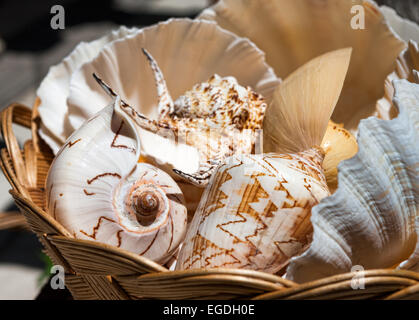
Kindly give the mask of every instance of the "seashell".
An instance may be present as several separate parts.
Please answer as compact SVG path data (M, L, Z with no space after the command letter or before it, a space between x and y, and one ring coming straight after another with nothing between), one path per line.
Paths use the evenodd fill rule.
M419 70L419 44L411 40L407 49L403 51L401 55L397 58L395 71L390 74L385 80L384 97L377 102L376 109L376 116L381 119L388 120L395 118L398 113L397 109L393 103L394 93L393 80L406 79L411 82L419 83L419 80L415 76L416 70Z
M358 146L355 137L348 131L344 128L342 124L337 124L330 120L325 135L322 141L321 146L325 153L325 156L322 165L328 186L333 193L337 187L337 176L338 172L337 168L339 163L354 156L358 150Z
M59 149L65 142L69 135L68 121L66 118L68 109L67 104L67 99L69 95L69 88L71 75L85 63L94 58L105 45L115 40L125 37L138 31L138 28L132 28L120 27L120 28L92 42L80 42L77 46L62 62L57 65L50 68L48 73L41 83L36 94L40 99L40 103L38 109L42 122L40 126L39 134L47 143L56 154Z
M313 241L309 249L301 255L292 259L287 270L286 277L300 283L350 271L355 265L365 269L398 267L419 272L419 234L418 195L419 176L418 172L419 152L418 144L419 120L419 85L410 83L406 80L395 80L394 85L396 94L394 101L399 111L397 118L389 121L378 119L374 117L361 121L358 134L359 153L351 159L343 161L339 166L339 187L333 195L322 200L320 204L313 208L311 220L314 228Z
M174 102L171 97L161 71L153 57L146 50L142 49L147 58L154 73L158 95L158 121L152 120L143 115L136 117L137 124L144 129L153 132L165 138L173 136L173 140L195 147L199 151L200 157L199 170L194 170L193 174L183 172L180 166L189 161L184 159L185 155L178 157L180 161L178 165L174 164L173 171L198 186L205 186L218 164L227 157L236 154L250 154L255 148L258 135L262 128L263 117L266 109L266 104L263 98L249 87L245 88L239 85L234 77L221 77L215 74L206 82L197 84ZM99 83L110 96L116 97L117 93L101 80L98 76L94 75ZM148 148L144 146L143 150L151 150L145 157L157 158L154 151L156 148L154 144ZM131 107L124 102L127 107ZM172 157L172 153L167 154Z
M170 259L185 236L187 221L187 212L181 190L172 178L165 172L149 164L138 162L140 151L138 129L122 105L118 96L112 104L100 111L73 133L55 157L48 174L46 187L48 196L47 201L49 213L77 238L97 241L125 249L163 264Z
M249 87L270 102L272 94L280 81L270 67L266 64L263 53L251 42L222 29L212 22L183 19L172 19L153 26L141 29L127 37L109 44L93 59L86 63L71 75L69 99L67 99L68 113L58 113L65 118L66 125L64 134L66 138L85 121L109 103L111 99L100 87L92 76L94 72L116 91L126 103L135 107L137 112L152 120L158 120L158 106L159 96L154 77L156 73L150 67L150 62L142 52L142 48L146 48L158 63L171 96L175 99L191 90L195 85L207 82L215 73L222 78L234 77L243 88ZM148 130L140 129L141 149L142 160L163 169L174 177L184 192L190 212L195 210L203 190L186 183L171 170L175 168L187 174L196 172L199 168L199 163L182 151L175 148L167 150L166 145L173 146L172 142ZM171 138L172 130L163 130ZM51 128L52 133L62 130L58 128ZM41 119L44 123L44 118L41 113Z
M344 49L324 55L313 60L288 77L278 88L274 95L273 102L267 109L263 125L263 150L269 153L250 155L235 155L226 159L213 175L202 197L189 228L178 258L176 269L232 267L230 268L245 268L274 273L279 271L288 264L289 258L304 251L310 242L312 229L309 221L311 208L322 199L330 194L321 165L324 157L323 150L319 146L326 130L329 119L338 100L349 64L351 49Z
M353 47L353 53L347 78L340 99L332 117L333 121L344 124L349 131L355 131L360 120L374 114L376 101L382 97L383 93L382 84L389 73L394 70L394 62L406 45L387 25L385 19L378 6L371 1L357 0L325 0L321 1L311 0L256 0L252 1L240 0L220 0L213 6L203 11L198 18L210 21L216 21L222 28L232 31L238 35L247 37L266 53L267 62L281 78L285 78L292 72L311 59L321 54L334 50L347 47ZM353 29L350 25L356 14L352 10L356 5L363 7L365 14L365 29Z
M380 7L380 11L385 17L387 23L397 35L405 41L408 42L412 40L419 43L419 26L414 22L404 18L400 17L394 9L390 7L384 5Z

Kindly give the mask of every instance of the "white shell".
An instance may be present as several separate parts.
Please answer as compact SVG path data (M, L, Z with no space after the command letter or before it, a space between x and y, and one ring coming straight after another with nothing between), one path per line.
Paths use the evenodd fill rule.
M342 94L333 115L332 120L338 123L343 123L348 130L356 130L360 119L366 118L374 113L376 101L382 97L383 91L382 84L389 73L393 71L395 59L407 45L389 29L382 14L373 2L360 0L325 0L321 1L309 0L221 0L212 7L203 11L199 18L207 20L216 21L220 26L241 36L246 36L265 52L267 61L282 79L311 59L326 52L346 47L352 47L353 51L351 64ZM357 5L363 6L365 14L365 29L351 29L351 21L356 13L351 12L352 8Z
M372 117L361 122L358 135L359 153L353 158L342 162L338 168L339 187L333 195L325 199L312 210L313 241L309 249L300 256L292 259L287 270L287 278L300 283L336 274L348 272L355 266L360 266L366 270L376 268L391 268L406 260L400 267L419 272L419 217L418 213L419 185L419 99L419 85L410 83L405 80L397 80L395 84L396 93L395 102L400 112L399 116L393 120L387 121Z
M174 253L185 236L187 220L187 213L181 190L169 175L157 168L145 163L138 163L140 146L137 129L127 113L121 108L119 97L112 104L102 110L87 121L70 137L54 159L47 177L48 210L50 214L77 238L97 241L119 247L162 263L168 260ZM145 207L153 211L137 210Z
M419 83L419 79L414 75L419 69L419 48L418 43L409 40L409 45L407 49L403 51L397 59L396 64L396 69L386 78L384 88L385 94L383 98L377 101L376 110L376 116L381 119L388 120L392 119L397 116L398 111L393 102L394 93L393 80L406 79L411 82Z
M55 153L64 143L69 136L68 121L66 117L68 109L67 106L67 99L69 95L69 87L72 74L85 63L94 58L105 45L113 41L124 37L137 31L136 28L129 29L124 26L92 42L81 42L62 62L55 66L51 67L48 73L40 85L36 93L41 102L38 107L38 111L42 120L40 131L40 136L45 140Z
M229 267L233 268L243 268L274 273L281 271L288 263L291 257L302 253L310 242L312 233L312 227L310 221L311 208L330 194L326 182L322 166L324 152L319 146L327 128L327 124L341 92L349 65L352 49L346 48L317 57L300 68L281 83L274 94L273 101L266 112L263 127L263 150L268 153L253 155L235 155L229 158L217 169L204 193L187 233L186 238L178 257L176 269Z

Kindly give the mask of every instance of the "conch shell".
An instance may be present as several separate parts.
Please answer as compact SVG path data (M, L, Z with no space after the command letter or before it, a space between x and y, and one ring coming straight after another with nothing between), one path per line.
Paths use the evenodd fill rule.
M77 238L97 241L125 249L158 262L163 263L170 259L185 236L187 221L187 212L182 192L173 179L166 173L150 164L138 163L140 150L138 129L128 113L124 109L118 96L113 103L95 115L74 132L57 154L47 176L48 212L72 234Z
M351 49L343 49L314 59L291 75L279 86L274 95L273 103L268 107L263 124L263 144L264 154L250 155L236 155L226 159L213 176L203 196L189 228L178 258L176 269L228 267L235 268L245 268L273 273L277 272L287 265L290 258L304 251L310 242L312 229L310 219L311 208L330 194L321 165L325 155L319 146L325 133L331 115L339 97L350 61Z
M72 132L69 126L67 115L68 109L67 102L70 92L70 82L72 74L79 69L82 65L95 57L106 44L138 32L138 28L132 28L120 27L120 28L92 42L82 42L59 64L50 68L48 73L41 83L36 93L40 100L40 104L38 107L38 111L42 120L40 127L39 134L56 154Z
M339 101L331 119L337 123L343 123L349 131L356 131L359 121L374 114L376 101L382 97L383 93L382 85L387 75L394 70L394 62L406 45L389 27L378 6L371 1L362 0L259 0L220 0L213 6L203 11L198 18L217 22L223 28L229 30L240 36L247 37L266 53L267 62L282 79L311 59L324 53L346 47L353 47L353 53L346 81ZM364 29L358 29L356 16L365 21Z
M419 215L418 210L419 188L419 149L418 145L419 135L419 85L411 83L406 80L396 80L394 84L395 90L394 102L400 113L394 120L380 120L374 117L361 121L358 134L359 151L355 157L339 164L339 187L333 195L325 199L312 210L312 222L314 230L313 241L309 249L300 256L291 259L286 275L287 278L300 283L350 271L355 266L359 269L389 268L396 267L419 272Z
M380 7L380 11L385 17L387 23L396 34L405 41L408 42L412 40L419 43L419 25L414 22L404 18L400 17L394 9L390 7L384 5Z

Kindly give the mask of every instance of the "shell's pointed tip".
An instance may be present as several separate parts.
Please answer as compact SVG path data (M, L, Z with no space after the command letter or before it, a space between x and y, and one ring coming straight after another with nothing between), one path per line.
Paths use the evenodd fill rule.
M150 54L146 49L142 47L141 49L144 55L149 59L151 59L151 55Z
M96 81L107 94L112 97L116 97L118 95L110 88L111 87L107 85L96 73L92 73L93 78L96 80Z

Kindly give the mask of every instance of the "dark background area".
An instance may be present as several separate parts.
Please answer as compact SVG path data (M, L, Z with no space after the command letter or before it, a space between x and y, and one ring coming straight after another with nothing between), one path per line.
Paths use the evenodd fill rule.
M150 13L145 9L143 13L139 10L132 12L119 8L116 0L90 0L86 1L76 0L0 0L0 35L6 43L8 50L31 51L41 51L47 49L60 40L60 33L51 29L49 23L51 18L50 9L53 5L60 4L65 8L66 14L66 27L69 27L88 22L110 21L116 24L122 24L128 26L141 25L145 26L170 18L168 17L185 16L193 17L198 13L193 10L181 14L172 12ZM414 21L419 22L419 0L376 0L379 5L385 4L391 6L402 16ZM147 1L138 1L146 4Z

